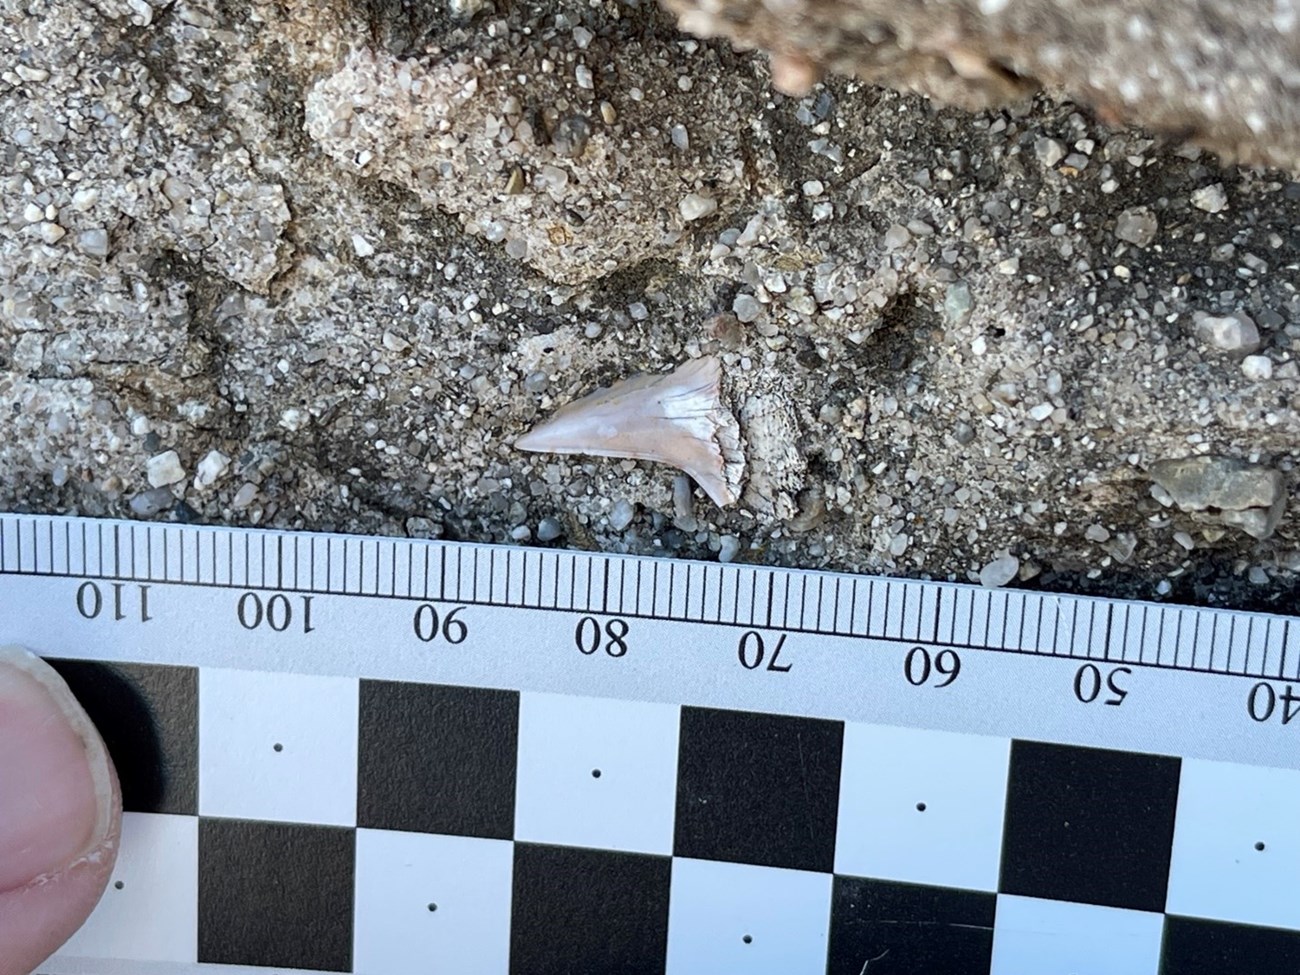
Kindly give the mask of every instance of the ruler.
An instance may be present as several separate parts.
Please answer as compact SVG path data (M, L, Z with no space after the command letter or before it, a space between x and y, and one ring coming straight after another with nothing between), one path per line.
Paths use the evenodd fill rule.
M1160 973L1236 970L1294 972L1300 961L1300 626L1287 616L934 582L513 546L13 514L0 516L0 641L25 645L56 663L91 710L124 774L127 829L117 879L86 926L46 968L51 975L223 972L782 972Z

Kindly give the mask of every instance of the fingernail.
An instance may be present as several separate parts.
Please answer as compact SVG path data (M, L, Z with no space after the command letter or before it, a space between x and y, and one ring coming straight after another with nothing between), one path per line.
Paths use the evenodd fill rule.
M109 755L96 729L59 674L42 660L20 647L0 646L0 892L19 888L91 854L102 845L112 825L114 796Z

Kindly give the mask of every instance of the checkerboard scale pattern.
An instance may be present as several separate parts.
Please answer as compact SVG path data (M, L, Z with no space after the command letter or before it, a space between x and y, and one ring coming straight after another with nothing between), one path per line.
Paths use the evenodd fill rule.
M120 767L127 815L118 869L95 915L55 959L153 962L148 971L293 970L369 975L728 972L835 975L1045 975L1294 974L1299 960L1300 772L829 720L477 688L58 659L54 663L92 713Z

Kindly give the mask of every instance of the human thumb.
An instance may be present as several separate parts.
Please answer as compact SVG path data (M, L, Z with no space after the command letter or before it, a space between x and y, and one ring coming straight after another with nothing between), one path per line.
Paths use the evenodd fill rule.
M61 677L48 664L22 648L0 646L0 975L29 975L77 931L95 908L104 891L116 859L121 826L120 786L105 744Z

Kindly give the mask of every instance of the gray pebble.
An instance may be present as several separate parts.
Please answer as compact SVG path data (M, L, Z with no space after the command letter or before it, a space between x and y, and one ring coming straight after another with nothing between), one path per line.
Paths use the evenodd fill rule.
M739 538L733 535L722 535L720 541L720 546L718 558L721 563L729 563L733 561L739 553L741 549L741 542Z
M245 508L252 503L257 493L257 486L251 483L246 482L237 490L231 501L232 507L239 509Z
M1064 158L1066 151L1065 145L1059 140L1039 137L1035 142L1034 152L1039 163L1045 167L1054 167Z
M526 392L535 394L543 392L549 384L549 378L545 372L537 371L528 375L523 382L523 386Z
M1227 207L1228 202L1226 192L1222 183L1216 183L1209 186L1203 187L1191 193L1191 201L1194 206L1203 211L1210 213L1218 213Z
M962 280L947 285L943 305L943 313L946 320L953 325L961 325L968 319L973 307L973 300L968 284Z
M1261 345L1260 334L1253 320L1242 311L1222 316L1215 316L1199 311L1193 315L1193 329L1197 337L1208 344L1224 351L1235 352L1255 352Z
M526 525L516 525L509 533L511 539L515 541L527 541L531 536L531 529Z
M619 500L613 506L608 516L610 525L613 530L620 532L624 530L631 524L635 517L635 510L632 504L625 500Z
M1235 458L1209 455L1167 459L1152 464L1149 471L1152 480L1162 487L1182 510L1194 512L1217 512L1217 518L1224 525L1237 528L1258 539L1269 538L1280 522L1286 507L1285 479L1281 472L1265 466L1250 464Z
M1141 206L1126 209L1118 216L1114 232L1117 237L1140 248L1148 247L1155 238L1158 230L1158 219L1148 206Z
M1004 586L1015 578L1019 570L1019 559L1011 555L1007 555L994 560L984 566L979 573L979 580L982 586L993 588Z
M762 305L754 295L743 293L736 296L733 302L733 312L738 320L743 323L752 323L762 314Z
M683 219L689 222L702 218L711 214L717 209L717 202L712 198L696 193L688 193L679 203L679 211Z
M591 133L591 124L584 115L570 115L560 120L557 124L552 137L552 147L557 154L571 159L580 156L587 146Z
M150 517L170 507L174 500L171 490L165 486L136 494L130 501L129 505L131 512L140 517Z
M685 531L693 531L698 527L693 510L693 483L689 476L679 475L673 479L673 487L674 525Z
M893 224L886 232L884 236L884 245L887 250L895 250L905 246L911 239L911 234L906 227L900 224Z
M152 487L158 488L173 484L185 478L185 471L175 450L170 450L150 458L146 465L147 478Z
M76 239L76 246L83 253L89 256L104 257L108 255L109 249L109 240L107 231L101 227L78 232Z
M547 517L541 520L538 525L536 535L537 539L542 542L550 542L560 537L563 533L563 528L557 519Z

